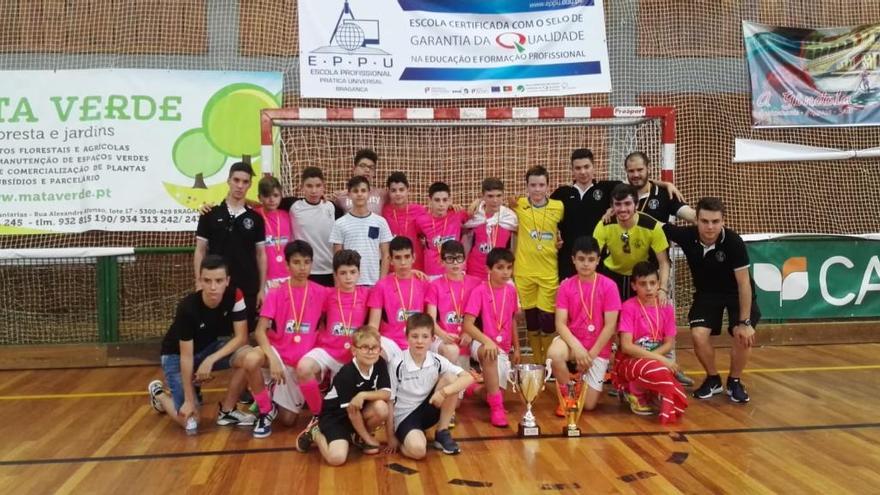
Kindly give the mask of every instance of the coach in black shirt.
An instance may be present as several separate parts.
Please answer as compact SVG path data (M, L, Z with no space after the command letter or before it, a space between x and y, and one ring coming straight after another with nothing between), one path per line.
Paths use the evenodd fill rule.
M202 259L208 254L216 254L223 257L228 267L232 285L244 292L247 311L248 327L251 332L255 329L257 312L262 303L263 291L266 281L266 255L263 246L265 239L265 226L263 218L246 204L245 197L250 186L253 173L250 164L239 162L231 166L228 179L229 191L225 200L199 218L196 234L196 248L193 262L196 278L196 289L199 289L198 274Z
M680 198L677 190L672 194L658 184L649 181L649 159L645 153L637 151L629 154L625 160L625 171L629 184L638 189L638 199L637 210L654 218L664 223L669 221L670 217L678 217L693 223L695 222L695 211Z
M721 380L714 362L715 353L708 336L720 334L724 309L728 316L728 331L734 338L731 353L730 373L727 380L727 393L733 402L746 403L750 399L740 379L751 349L755 342L755 328L760 317L748 268L750 263L745 243L737 233L723 226L725 209L722 201L717 198L702 198L697 205L697 226L682 227L666 224L663 229L669 240L678 244L686 256L695 289L694 300L688 316L696 354L707 374L706 380L694 393L694 398L707 399L722 392Z
M583 236L591 236L595 227L610 206L610 191L621 181L595 181L594 176L594 157L591 150L583 148L574 150L571 155L571 168L574 181L571 185L560 186L552 193L551 198L564 203L564 218L558 225L563 243L558 252L558 274L560 282L573 275L575 271L572 262L571 247L576 239Z

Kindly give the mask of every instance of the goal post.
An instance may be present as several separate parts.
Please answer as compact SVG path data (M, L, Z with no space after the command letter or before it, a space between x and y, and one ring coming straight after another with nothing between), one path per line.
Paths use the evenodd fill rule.
M389 128L486 127L512 127L531 128L608 126L637 127L648 122L656 122L658 129L655 143L646 143L657 152L653 158L659 165L660 179L669 182L674 182L675 160L675 111L673 107L634 106L602 107L548 106L544 107L420 107L413 108L295 107L263 110L261 116L261 159L265 170L279 171L278 166L295 164L296 159L286 161L283 149L280 155L285 164L276 163L276 146L285 144L284 132L279 139L274 131L276 127L287 128L373 127L389 133ZM376 148L373 143L363 142L359 146ZM573 143L569 149L591 146ZM378 150L381 158L388 155ZM629 151L647 151L642 149L630 149Z

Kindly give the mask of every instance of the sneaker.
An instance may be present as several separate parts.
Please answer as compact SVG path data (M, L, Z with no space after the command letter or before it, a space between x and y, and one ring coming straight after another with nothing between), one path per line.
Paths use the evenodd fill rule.
M501 428L505 428L509 426L506 410L502 407L497 407L499 408L490 409L490 425Z
M254 425L253 434L253 438L266 438L270 436L272 432L271 424L277 412L273 406L273 410L266 414L261 414L258 416Z
M304 453L308 452L312 445L314 440L314 435L320 431L318 425L318 417L313 416L307 426L299 434L296 439L296 447L297 451Z
M645 416L654 414L654 411L652 407L644 403L639 397L634 394L626 394L626 397L629 404L631 410L634 414L639 415Z
M381 448L379 445L373 445L366 443L360 435L354 432L351 437L351 443L362 451L363 454L368 455L375 455L379 453ZM312 439L314 439L313 434L312 435Z
M256 420L256 416L237 410L239 409L234 408L230 411L224 411L221 403L218 408L218 415L216 423L220 426L227 426L231 425L240 426L253 426Z
M241 394L239 398L239 404L244 405L250 405L254 403L254 399L249 390L244 390Z
M676 380L681 384L686 387L690 387L694 385L694 380L688 376L682 371L678 371L675 375Z
M704 381L698 389L693 392L693 397L700 399L709 399L714 395L722 393L723 390L721 384L721 380L719 375L709 375Z
M433 446L438 450L442 450L444 454L451 455L460 454L460 449L458 445L454 440L448 429L444 429L436 432Z
M162 380L154 380L148 384L148 388L147 389L150 396L150 403L153 409L160 413L164 413L164 408L162 404L157 398L164 392Z
M728 378L726 387L727 389L727 394L730 398L731 401L738 403L747 403L750 399L748 394L739 378Z

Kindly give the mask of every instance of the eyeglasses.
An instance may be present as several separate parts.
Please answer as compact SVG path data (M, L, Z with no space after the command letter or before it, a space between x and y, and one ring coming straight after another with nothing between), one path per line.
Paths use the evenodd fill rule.
M380 351L382 347L378 346L372 346L363 345L359 346L356 346L356 348L362 351L369 353L376 353Z
M443 261L450 264L455 263L457 264L464 263L465 259L465 256L461 255L453 255L455 256L449 255L451 256L445 256L443 257Z
M624 232L620 235L620 239L623 243L623 247L622 245L623 252L628 254L631 253L630 242L629 244L630 238L629 232Z

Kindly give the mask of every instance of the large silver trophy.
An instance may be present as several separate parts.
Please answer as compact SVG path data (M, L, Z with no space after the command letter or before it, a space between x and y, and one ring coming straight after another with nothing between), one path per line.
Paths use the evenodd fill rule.
M544 389L546 381L551 377L551 369L548 363L547 366L536 364L520 364L511 369L511 376L507 378L513 386L514 392L518 391L523 398L527 406L526 411L518 426L518 434L522 437L531 437L540 435L540 428L537 424L532 409L532 404L540 393Z

